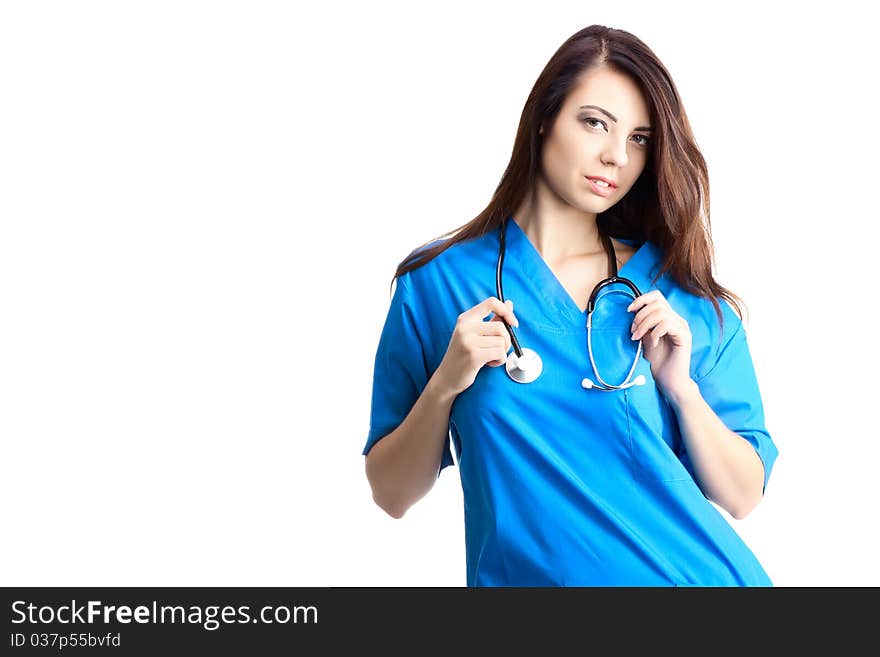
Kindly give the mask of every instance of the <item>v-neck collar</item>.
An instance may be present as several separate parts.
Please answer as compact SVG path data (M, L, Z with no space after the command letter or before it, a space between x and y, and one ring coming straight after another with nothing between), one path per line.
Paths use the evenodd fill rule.
M585 326L587 314L586 310L582 311L552 270L537 249L512 216L508 216L505 222L505 246L507 254L515 261L525 275L525 280L530 281L536 287L533 291L565 317L566 323L574 323L581 326ZM637 285L642 294L654 288L651 281L659 264L659 248L648 240L640 244L634 240L615 238L637 249L623 266L618 268L618 276L627 278ZM612 287L626 287L621 284Z

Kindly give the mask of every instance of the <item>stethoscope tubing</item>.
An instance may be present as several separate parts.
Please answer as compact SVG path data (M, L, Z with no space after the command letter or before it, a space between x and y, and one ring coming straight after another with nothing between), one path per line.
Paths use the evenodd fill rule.
M496 288L497 296L501 303L506 303L503 295L502 272L504 259L506 250L505 239L505 232L506 224L502 223L500 234L500 243L499 256L496 271ZM518 358L523 356L523 351L515 334L511 326L502 317L502 321L510 336L513 348Z
M611 275L597 284L594 288L588 301L586 322L587 334L587 349L592 369L599 384L584 378L583 387L604 391L622 390L635 385L642 385L645 380L641 375L631 382L630 380L638 364L642 351L642 343L638 341L636 354L631 367L622 383L616 385L607 383L598 372L593 353L591 336L592 324L592 315L598 300L599 293L604 287L618 283L626 285L633 295L633 300L642 294L635 283L628 279L617 275L617 267L613 247L608 236L601 234L609 257ZM528 350L531 358L537 361L531 366L536 368L537 374L530 376L516 369L515 363L526 353L521 346L513 328L502 318L503 323L509 333L516 358L509 357L507 370L512 379L523 384L535 380L542 370L542 363L538 354L532 350ZM506 219L501 225L499 255L496 268L496 290L498 299L504 304L502 273L506 247ZM609 293L627 293L621 290L613 290Z

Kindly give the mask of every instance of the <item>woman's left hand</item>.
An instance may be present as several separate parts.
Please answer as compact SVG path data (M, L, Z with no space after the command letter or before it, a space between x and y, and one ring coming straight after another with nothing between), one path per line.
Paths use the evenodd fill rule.
M671 398L685 393L693 383L690 374L690 363L692 344L692 335L687 321L673 310L669 303L659 290L653 290L634 299L627 310L636 312L632 327L632 339L641 339L644 355L651 365L652 375L666 397Z

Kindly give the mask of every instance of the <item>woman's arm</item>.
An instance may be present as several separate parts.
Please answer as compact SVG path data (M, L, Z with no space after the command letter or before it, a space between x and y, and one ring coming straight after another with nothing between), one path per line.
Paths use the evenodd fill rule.
M449 430L449 421L452 405L457 395L449 391L436 373L428 382L424 390L407 416L397 428L374 445L366 456L365 465L366 473L376 504L394 518L401 519L409 508L428 493L436 482L441 463L445 441Z
M681 434L700 487L707 498L718 504L736 519L742 519L752 511L762 499L764 482L763 463L751 444L726 426L704 399L696 382L692 381L680 393L667 395L667 399L676 413Z

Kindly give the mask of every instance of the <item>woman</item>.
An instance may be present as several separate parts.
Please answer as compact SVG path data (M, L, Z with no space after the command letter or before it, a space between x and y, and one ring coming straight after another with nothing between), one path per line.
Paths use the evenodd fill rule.
M739 309L718 301L740 301L713 279L707 169L668 71L645 44L628 32L593 25L568 38L545 67L526 102L509 165L488 207L451 236L415 250L396 270L397 284L376 354L366 472L376 503L396 519L430 490L443 468L453 463L449 436L455 445L464 496L468 586L773 586L759 562L710 499L736 519L745 517L762 498L777 451L764 423L762 404ZM587 328L588 300L600 281L617 273L632 282L639 295L618 282L599 289Z

